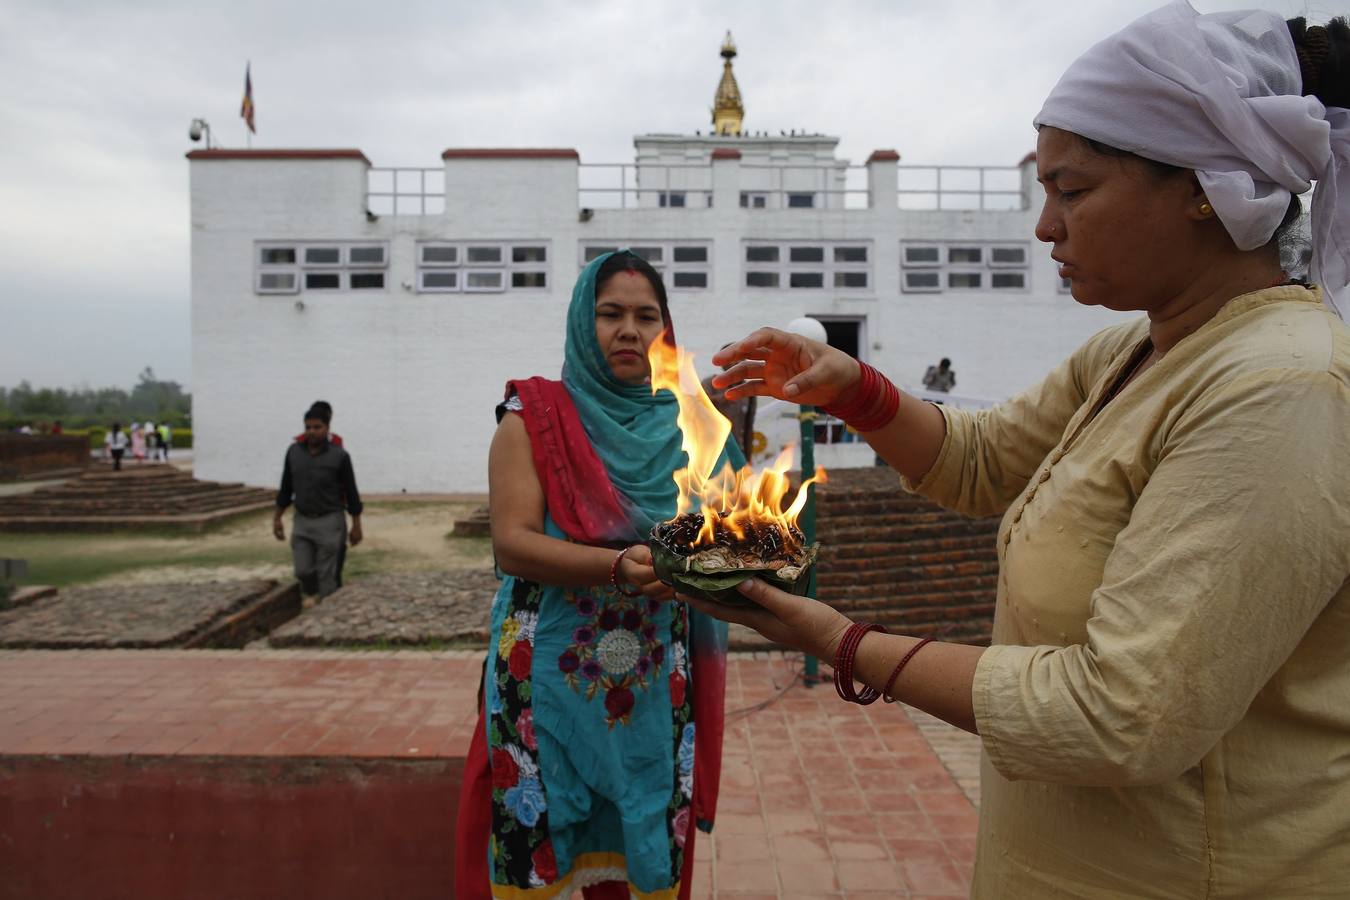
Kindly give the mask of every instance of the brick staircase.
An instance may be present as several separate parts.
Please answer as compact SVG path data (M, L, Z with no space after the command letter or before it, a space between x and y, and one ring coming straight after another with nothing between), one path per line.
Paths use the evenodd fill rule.
M830 473L830 482L819 489L817 531L823 546L818 571L819 598L858 619L879 622L894 631L923 636L946 627L945 637L958 641L987 644L990 638L998 570L995 547L999 518L974 519L941 509L923 498L904 492L891 469L839 469Z
M273 491L241 485L196 480L189 473L167 465L125 467L115 472L108 466L99 464L75 479L27 493L0 498L0 531L105 531L156 524L196 531L239 513L270 507L276 500Z

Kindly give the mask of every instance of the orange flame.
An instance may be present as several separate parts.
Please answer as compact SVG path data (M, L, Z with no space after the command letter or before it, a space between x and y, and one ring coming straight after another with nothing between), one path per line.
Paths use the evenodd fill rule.
M677 422L682 434L682 447L688 455L689 465L673 474L679 491L677 517L697 510L703 514L704 524L692 546L713 545L718 527L744 539L750 527L775 526L781 534L787 547L798 545L792 533L809 495L808 486L826 481L824 469L801 485L791 503L784 509L783 502L791 486L787 474L792 462L793 446L787 446L769 466L756 473L749 464L735 472L728 461L716 475L713 470L730 433L732 423L718 411L704 391L694 368L692 354L677 346L666 332L648 347L652 392L671 390L680 404Z

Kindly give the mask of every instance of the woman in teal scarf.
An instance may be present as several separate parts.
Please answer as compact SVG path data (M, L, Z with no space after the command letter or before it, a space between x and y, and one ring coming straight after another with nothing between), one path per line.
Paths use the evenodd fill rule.
M531 379L509 382L489 460L493 547L505 579L494 601L479 728L467 761L457 832L457 897L566 898L578 887L591 899L612 897L673 898L689 896L695 826L711 828L720 762L726 628L678 603L656 578L644 540L652 525L676 514L675 470L686 465L673 394L652 394L646 349L656 339L674 340L661 276L634 254L624 251L599 257L581 272L569 308L562 380ZM739 450L729 443L723 458L742 466Z

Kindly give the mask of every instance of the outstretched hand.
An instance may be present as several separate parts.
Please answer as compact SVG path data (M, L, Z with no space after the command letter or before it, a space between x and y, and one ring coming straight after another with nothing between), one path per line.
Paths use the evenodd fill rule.
M850 619L825 603L806 597L797 596L773 587L758 579L749 579L738 586L739 591L756 605L744 607L735 607L683 595L678 596L698 610L716 618L750 627L774 643L787 646L827 660L832 659L839 642L851 623Z
M713 378L713 386L726 390L726 397L733 400L748 396L768 396L805 405L825 406L845 403L856 389L860 379L860 366L856 359L829 345L773 328L761 328L739 341L724 348L713 356L712 362L726 369Z
M626 551L617 571L617 580L622 584L629 585L651 599L668 600L675 598L673 590L658 579L654 569L653 558L650 548L645 545L634 545Z

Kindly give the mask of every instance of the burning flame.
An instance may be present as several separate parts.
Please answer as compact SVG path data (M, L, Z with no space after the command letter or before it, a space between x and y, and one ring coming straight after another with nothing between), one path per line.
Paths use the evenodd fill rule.
M694 369L692 355L674 343L667 332L648 347L652 393L665 389L674 392L679 404L677 422L682 434L682 447L688 455L689 465L673 474L679 491L677 517L697 510L703 514L704 523L692 546L713 545L718 526L744 540L751 527L775 526L782 535L785 547L798 545L792 532L809 496L808 486L826 481L824 469L803 483L786 509L782 504L791 486L787 474L792 462L793 445L787 446L769 466L756 473L749 464L735 472L728 461L717 474L713 471L731 430L731 422L718 411L704 391Z

